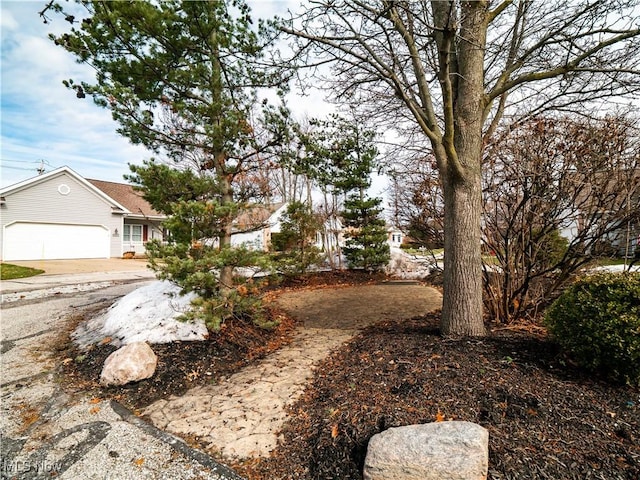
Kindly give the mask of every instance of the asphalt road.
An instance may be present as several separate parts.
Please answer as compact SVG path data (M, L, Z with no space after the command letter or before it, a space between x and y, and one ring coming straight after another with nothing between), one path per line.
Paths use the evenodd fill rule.
M0 339L0 447L1 451L0 478L17 479L41 479L54 477L60 479L241 479L235 473L214 461L207 455L191 448L181 440L155 428L114 402L92 397L82 392L70 393L64 389L64 378L57 374L58 360L52 353L53 342L73 314L102 305L106 306L151 278L132 273L116 279L103 275L89 276L82 274L50 276L14 285L3 282Z

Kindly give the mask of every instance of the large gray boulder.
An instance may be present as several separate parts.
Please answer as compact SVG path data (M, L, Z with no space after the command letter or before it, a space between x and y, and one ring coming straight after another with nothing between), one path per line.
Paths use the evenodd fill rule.
M146 342L135 342L120 348L106 358L100 378L100 382L102 386L121 385L152 377L155 372L157 364L157 356Z
M488 469L488 431L479 425L470 422L450 421L391 428L372 437L369 442L364 469L364 480L486 480Z

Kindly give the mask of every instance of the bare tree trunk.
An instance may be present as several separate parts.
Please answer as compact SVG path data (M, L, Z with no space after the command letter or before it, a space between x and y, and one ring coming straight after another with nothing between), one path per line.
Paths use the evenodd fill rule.
M449 179L444 180L445 214L444 292L441 331L443 335L480 336L486 334L483 319L481 245L479 214L481 210L481 187L479 177L464 183Z
M464 2L461 10L460 35L456 46L455 41L456 36L453 3L433 2L435 23L444 28L437 38L439 53L439 80L442 87L445 116L445 131L440 144L434 148L442 180L445 202L445 249L444 292L441 331L444 335L469 336L481 336L486 334L483 316L481 240L480 218L482 213L481 164L483 147L482 136L484 101L484 47L486 42L487 18L487 2Z

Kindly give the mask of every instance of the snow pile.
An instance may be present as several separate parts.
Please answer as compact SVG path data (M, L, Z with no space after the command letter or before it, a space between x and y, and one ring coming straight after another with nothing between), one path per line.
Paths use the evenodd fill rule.
M73 335L75 341L83 347L102 342L107 338L111 339L109 343L119 346L135 342L168 343L175 341L189 341L204 340L209 336L204 322L184 322L176 320L180 315L189 310L191 301L196 294L179 295L180 288L168 281L157 281L137 289L117 301L101 316L79 326Z
M625 271L629 268L624 265L609 265L607 266L602 266L591 269L591 272L603 272L620 273ZM630 272L640 272L640 263L639 265L635 265L631 267Z
M403 279L422 279L430 275L434 269L442 268L436 258L426 256L410 255L401 249L393 246L390 250L391 258L390 262L387 268L387 273L396 277Z

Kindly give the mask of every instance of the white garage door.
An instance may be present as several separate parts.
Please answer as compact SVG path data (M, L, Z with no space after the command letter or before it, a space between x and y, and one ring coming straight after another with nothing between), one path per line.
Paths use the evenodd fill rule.
M107 228L97 225L81 225L30 223L24 223L18 222L5 227L3 259L7 261L12 260L70 259L79 258L109 258L109 232Z

